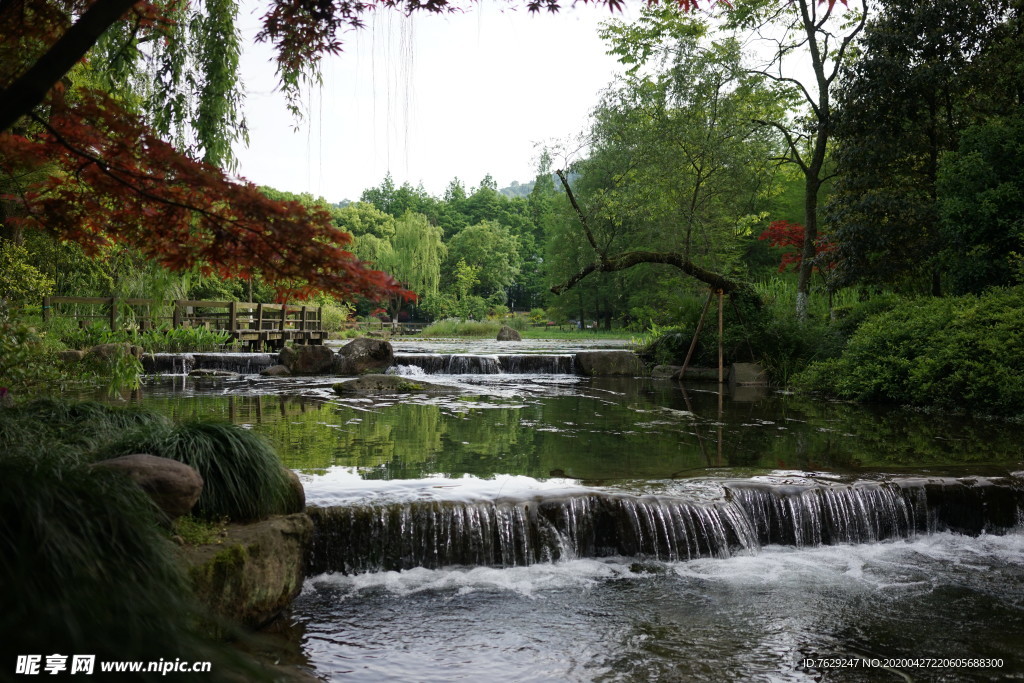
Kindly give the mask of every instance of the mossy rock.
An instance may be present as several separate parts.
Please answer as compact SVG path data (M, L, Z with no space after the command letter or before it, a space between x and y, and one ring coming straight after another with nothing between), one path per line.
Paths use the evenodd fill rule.
M305 557L312 533L312 520L304 512L285 516L278 516L251 524L231 524L215 543L182 548L183 557L198 601L209 607L213 616L256 629L272 620L289 606L300 590L305 576ZM208 630L219 636L220 625L215 622L208 625Z
M334 384L332 388L336 394L345 395L380 394L401 393L437 393L453 391L449 388L420 381L413 381L406 377L395 375L368 374L353 380Z

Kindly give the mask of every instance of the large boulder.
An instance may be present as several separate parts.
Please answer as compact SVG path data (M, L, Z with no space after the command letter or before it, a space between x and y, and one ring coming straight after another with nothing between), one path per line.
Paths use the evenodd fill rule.
M392 365L394 361L394 353L392 345L387 341L363 337L355 339L339 349L338 353L334 359L333 372L339 375L358 375L375 372L382 372Z
M57 357L63 362L68 363L74 363L82 361L86 355L84 351L73 349L58 351Z
M216 544L186 547L182 551L194 591L199 601L220 617L253 628L265 625L286 609L301 589L305 575L305 558L312 533L312 520L304 512L285 516L277 516L252 524L230 524ZM211 626L216 631L217 623Z
M521 334L516 330L507 326L502 326L498 333L496 340L499 341L521 341Z
M322 345L306 345L294 347L285 347L279 355L279 363L287 366L292 374L301 375L311 375L327 373L331 371L335 360L335 353L329 348Z
M639 376L646 375L646 369L641 361L633 352L609 350L610 351L589 351L579 352L576 356L576 366L578 373L587 376Z
M94 466L122 472L135 481L171 519L186 515L192 510L202 491L203 480L196 470L181 462L148 454L133 454L97 462Z
M278 364L269 367L258 373L262 376L278 377L283 376L290 376L291 372L287 366L282 364Z

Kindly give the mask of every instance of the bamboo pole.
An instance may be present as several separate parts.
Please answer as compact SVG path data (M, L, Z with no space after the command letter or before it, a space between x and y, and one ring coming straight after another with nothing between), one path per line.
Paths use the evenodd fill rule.
M713 291L710 291L701 313L696 330L682 367L676 379L682 381L684 377L699 339L700 334L702 330L706 314L712 300L713 295Z
M724 384L724 333L723 314L724 292L720 288L718 292L718 380L719 384Z

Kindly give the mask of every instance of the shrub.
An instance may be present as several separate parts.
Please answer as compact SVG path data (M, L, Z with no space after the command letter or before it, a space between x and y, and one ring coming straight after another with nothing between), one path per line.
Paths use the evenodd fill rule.
M797 387L861 401L884 401L1002 415L1018 415L1024 412L1024 378L1019 371L1024 365L1024 287L993 290L979 297L970 296L915 301L868 319L854 332L841 356L826 364L813 366L794 380Z

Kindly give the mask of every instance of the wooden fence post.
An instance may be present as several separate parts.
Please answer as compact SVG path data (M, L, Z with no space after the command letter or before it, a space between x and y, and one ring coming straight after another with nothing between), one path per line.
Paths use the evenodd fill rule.
M257 306L257 324L256 329L260 332L263 328L263 304L259 303Z
M300 330L304 332L306 330L307 314L307 306L303 305L301 309L301 325Z
M237 301L230 301L228 306L229 318L229 332L233 335L237 332L238 328L237 321Z
M42 304L42 315L44 322L48 322L50 320L51 312L51 298L48 296L44 296Z
M173 308L172 311L172 329L178 329L181 325L181 300L174 300L172 303Z
M111 331L117 331L117 299L111 296L110 301L110 327Z

